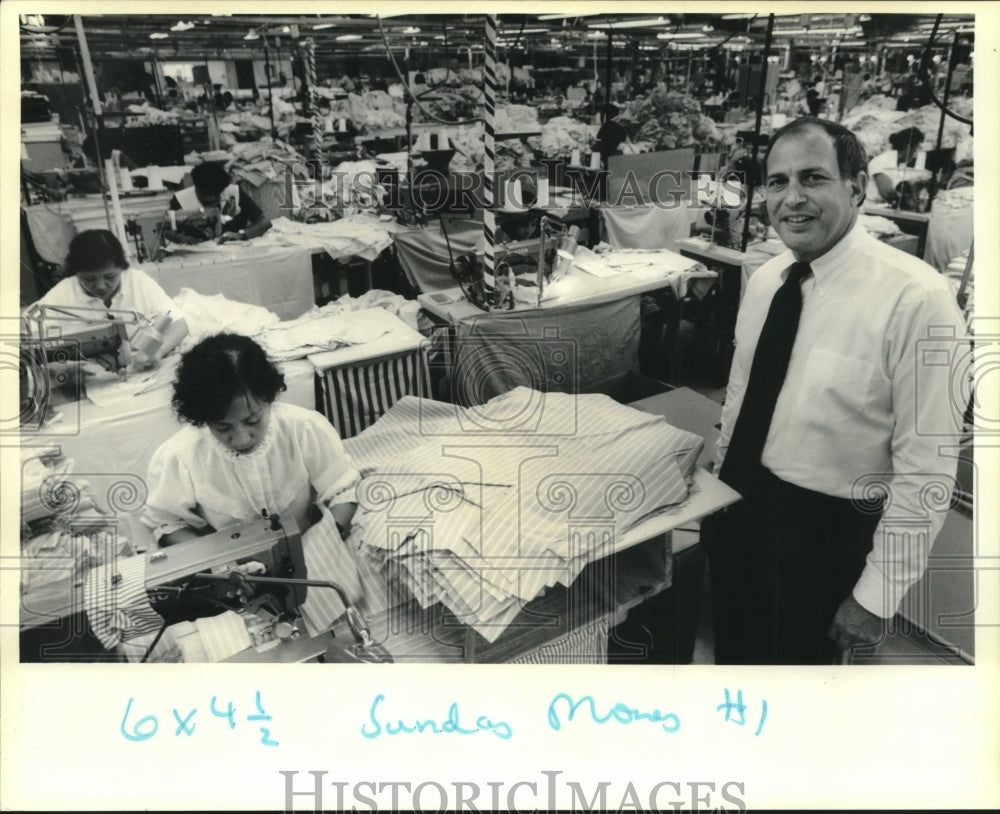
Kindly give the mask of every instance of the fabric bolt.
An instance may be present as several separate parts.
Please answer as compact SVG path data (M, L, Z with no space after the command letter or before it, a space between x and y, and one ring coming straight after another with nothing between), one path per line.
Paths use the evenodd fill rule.
M269 514L291 515L301 530L309 527L307 514L314 494L323 502L353 502L358 473L335 430L320 413L278 401L272 407L269 427L259 446L247 455L239 455L225 448L206 427L185 426L153 453L148 475L149 493L143 521L157 539L186 526L199 531L209 526L217 530L259 517L265 508Z
M957 440L962 406L952 402L952 383L968 347L965 328L945 279L921 260L885 245L858 225L827 253L809 263L814 274L801 285L803 302L796 340L762 451L761 464L783 482L821 494L848 500L862 496L864 475L876 478L889 495L886 512L874 535L873 547L852 595L868 611L885 618L894 614L904 593L922 574L928 553L897 538L892 523L905 518L921 518L932 541L943 523L945 512L930 510L924 501L928 485L953 481L956 462L938 450ZM736 326L736 348L723 412L717 457L724 472L727 453L747 391L755 351L770 304L794 256L787 251L762 266L749 281Z
M158 631L164 620L150 605L145 584L146 560L144 556L118 558L114 562L92 568L87 573L84 589L84 604L92 630L105 648L110 649L130 639Z

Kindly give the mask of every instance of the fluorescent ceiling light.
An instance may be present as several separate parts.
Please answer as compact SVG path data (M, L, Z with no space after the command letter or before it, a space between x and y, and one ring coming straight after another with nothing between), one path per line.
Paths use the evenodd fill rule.
M312 26L313 30L323 30L335 27L337 25L334 23L319 23L321 24L316 24Z
M629 20L614 22L590 23L587 27L594 28L611 28L615 29L628 28L639 28L658 27L670 25L670 19L661 16L657 18L647 18L636 20Z
M161 32L154 32L149 35L150 39L165 39L169 37L169 34Z
M539 15L537 19L542 21L566 19L570 19L580 17L595 16L599 16L600 13L587 13L567 14L551 14Z
M667 40L671 39L688 38L699 38L704 37L704 34L700 32L662 32L657 35L657 39Z
M362 35L358 34L344 34L336 36L336 40L343 42L350 41L355 41L363 39Z
M190 22L180 21L173 25L170 30L176 32L181 32L189 30L195 28L195 22Z
M536 28L527 28L520 30L519 34L529 34L544 33L548 33L552 29L541 27Z
M259 39L259 34L254 29L250 29L247 34L242 38L245 40L255 40Z
M415 35L421 33L421 28L414 26L409 26L403 29L402 33L406 35Z
M757 14L749 13L733 13L722 15L721 19L726 20L731 20L748 19L753 18Z

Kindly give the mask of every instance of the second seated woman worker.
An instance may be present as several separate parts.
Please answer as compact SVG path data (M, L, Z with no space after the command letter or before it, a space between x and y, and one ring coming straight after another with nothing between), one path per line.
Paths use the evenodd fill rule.
M102 229L81 231L70 242L63 279L38 300L37 304L45 306L95 309L94 319L102 319L101 309L112 311L133 311L149 319L161 314L168 315L178 310L173 302L156 282L141 270L131 269L121 244L112 232ZM144 370L155 366L188 335L188 327L184 317L174 318L165 331L158 349L153 353L135 352L130 363L132 370ZM134 324L126 327L131 340L138 329ZM58 321L57 325L69 327L70 323Z
M173 405L180 418L189 424L157 448L149 465L147 507L143 520L162 547L234 525L250 522L265 513L292 517L303 532L309 525L316 500L327 505L345 539L356 509L355 488L360 476L335 429L320 412L276 401L285 386L283 376L256 342L245 336L223 333L205 339L182 356L174 386Z
M221 220L219 241L248 240L263 234L271 228L271 222L263 213L259 206L236 184L232 183L229 173L219 164L206 163L195 166L191 172L193 186L176 192L170 201L169 208L175 211L203 211L206 221ZM178 224L178 230L167 231L166 236L175 243L188 244L199 243L215 237L215 229L202 226Z

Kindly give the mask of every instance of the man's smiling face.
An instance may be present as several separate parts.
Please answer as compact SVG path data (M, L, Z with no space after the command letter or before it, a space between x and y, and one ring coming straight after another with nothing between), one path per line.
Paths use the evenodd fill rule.
M841 178L833 138L819 128L811 128L781 137L773 146L767 159L766 203L769 219L781 239L799 261L810 262L828 251L853 227L858 215L858 205L867 183L866 173L861 173L855 178Z

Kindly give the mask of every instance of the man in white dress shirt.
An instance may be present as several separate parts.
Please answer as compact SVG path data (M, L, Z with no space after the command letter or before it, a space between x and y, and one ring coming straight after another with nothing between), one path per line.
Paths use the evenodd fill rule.
M803 116L777 132L764 156L768 217L788 250L763 266L750 278L737 320L735 353L723 412L717 472L744 496L740 503L704 521L702 530L711 572L717 663L835 663L850 646L879 642L908 588L923 575L931 542L942 526L957 462L944 448L957 442L963 405L954 403L954 359L963 358L964 324L945 280L932 267L869 236L857 220L866 189L865 152L851 131L830 122ZM755 360L757 346L768 347L762 327L793 265L799 269L785 292L800 278L801 308L789 330L787 373L777 377L767 415L758 422L757 445L731 442L752 423L753 406L741 412L755 376L759 384L778 355L767 349ZM939 485L946 496L942 506L927 507L927 494ZM872 497L872 482L885 500Z

